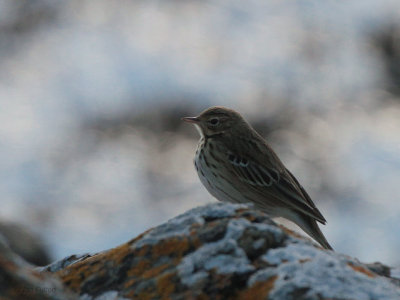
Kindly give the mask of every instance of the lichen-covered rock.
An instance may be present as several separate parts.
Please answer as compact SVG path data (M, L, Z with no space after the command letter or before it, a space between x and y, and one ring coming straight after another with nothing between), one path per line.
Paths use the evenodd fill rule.
M43 267L38 267L35 269L42 272L46 271L51 272L56 272L62 269L63 269L69 265L80 261L90 257L94 255L88 254L83 254L81 255L71 255L60 260Z
M14 252L23 258L28 262L39 266L48 265L51 261L50 256L46 247L44 243L41 238L27 227L17 223L3 220L0 220L0 233L6 240L8 245L12 250Z
M46 270L55 272L69 288L81 295L81 299L260 299L400 299L400 289L396 284L396 279L390 278L387 269L374 265L377 270L383 270L384 277L375 272L374 268L360 263L355 259L323 249L277 225L261 212L242 205L217 203L194 209L142 234L129 242L118 247L95 255L77 258L76 262L70 260L66 263L55 264Z
M23 260L23 259L14 253L8 245L6 239L0 236L0 299L16 299L45 300L49 299L56 300L78 299L78 296L67 289L56 276L48 273L41 273L33 268L34 267Z

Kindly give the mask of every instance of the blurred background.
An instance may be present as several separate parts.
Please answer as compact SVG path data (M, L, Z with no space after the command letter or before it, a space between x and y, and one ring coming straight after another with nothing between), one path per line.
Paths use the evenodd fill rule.
M344 5L336 1L190 1L168 0L159 1L95 0L88 1L0 0L0 219L6 224L18 224L37 235L34 240L43 241L50 261L72 254L101 251L115 246L191 208L215 201L200 183L192 163L198 138L194 128L180 121L181 116L193 116L211 105L224 105L240 111L269 142L306 189L329 222L322 229L335 250L356 257L365 262L379 261L399 267L400 231L400 2L396 0L352 0ZM17 234L16 241L28 248L25 238Z

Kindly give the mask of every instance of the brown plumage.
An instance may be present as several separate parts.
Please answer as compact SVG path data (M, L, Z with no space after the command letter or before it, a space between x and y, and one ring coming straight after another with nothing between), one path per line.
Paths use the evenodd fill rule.
M267 143L243 118L240 114L233 110L222 107L211 107L203 112L197 117L186 117L182 120L195 124L201 136L195 158L195 165L200 179L210 193L219 200L236 203L245 203L250 202L273 217L283 217L293 221L325 248L332 249L317 225L317 221L325 225L326 221L307 193L290 171L286 168L276 154Z

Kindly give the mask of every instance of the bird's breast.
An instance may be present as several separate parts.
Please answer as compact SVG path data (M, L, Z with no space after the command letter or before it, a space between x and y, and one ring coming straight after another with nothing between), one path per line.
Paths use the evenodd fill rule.
M230 175L226 173L227 171L225 164L226 162L223 158L223 149L222 149L210 139L201 139L198 145L194 161L195 167L201 182L212 195L219 200L227 202L240 203L245 202L239 198L241 198L239 193L230 179L229 180Z

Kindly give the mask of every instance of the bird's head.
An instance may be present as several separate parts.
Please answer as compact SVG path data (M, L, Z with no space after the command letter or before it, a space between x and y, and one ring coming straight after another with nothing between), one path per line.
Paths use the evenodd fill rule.
M182 118L183 121L194 124L198 130L201 136L206 136L206 137L229 133L233 131L238 130L243 127L244 124L248 125L247 124L239 113L231 109L219 106L215 106L207 109L200 114L196 117L186 117Z

